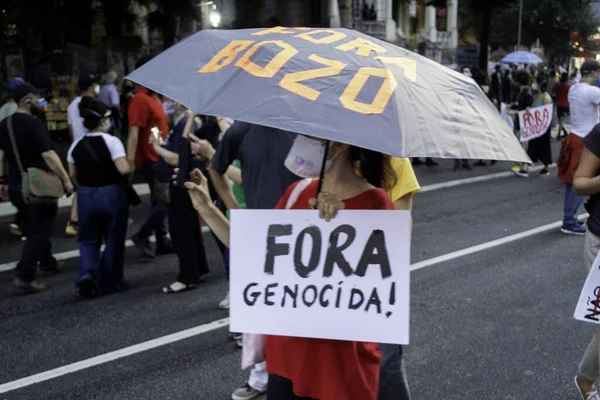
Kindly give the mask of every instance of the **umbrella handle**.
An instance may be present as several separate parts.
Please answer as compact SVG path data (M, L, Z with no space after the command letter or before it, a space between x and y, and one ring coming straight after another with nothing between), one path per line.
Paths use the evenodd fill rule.
M325 170L327 161L330 142L328 139L325 143L325 149L319 179L317 194L317 198L319 197L318 196L321 192L324 179Z

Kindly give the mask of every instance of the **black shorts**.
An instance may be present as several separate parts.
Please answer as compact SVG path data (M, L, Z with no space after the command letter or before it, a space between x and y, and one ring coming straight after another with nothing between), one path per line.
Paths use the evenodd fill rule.
M568 107L559 107L557 108L558 116L560 117L569 116L570 114L570 108Z

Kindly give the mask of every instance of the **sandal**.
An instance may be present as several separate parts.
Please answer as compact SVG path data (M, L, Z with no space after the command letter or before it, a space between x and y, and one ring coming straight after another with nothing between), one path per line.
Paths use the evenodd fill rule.
M165 294L175 294L180 293L191 290L195 287L194 286L193 284L187 284L189 285L185 285L182 289L178 290L173 290L171 287L171 285L162 288L162 292Z

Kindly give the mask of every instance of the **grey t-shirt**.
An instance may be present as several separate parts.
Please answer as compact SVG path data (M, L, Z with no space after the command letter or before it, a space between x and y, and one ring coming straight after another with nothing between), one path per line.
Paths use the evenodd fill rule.
M589 212L590 216L587 222L587 225L590 232L597 236L600 236L600 194L595 194L588 200L585 206L586 210ZM587 136L583 140L584 146L597 157L600 158L600 124L597 124Z
M217 148L212 160L212 167L217 173L224 174L235 159L241 160L242 184L248 209L272 209L276 206L286 189L301 178L292 173L283 165L297 134L278 129L236 121L226 132Z

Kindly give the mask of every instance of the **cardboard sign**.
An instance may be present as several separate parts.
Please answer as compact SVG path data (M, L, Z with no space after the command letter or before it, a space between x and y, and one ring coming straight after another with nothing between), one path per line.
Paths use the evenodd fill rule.
M553 103L538 107L528 109L530 110L519 111L519 119L521 130L521 136L520 141L525 142L534 139L543 135L547 132L552 122L553 114Z
M596 324L600 324L600 253L596 258L583 287L574 314L574 318L581 321L588 322Z
M341 211L330 223L320 219L317 211L232 210L231 225L230 313L231 331L236 332L385 343L408 344L409 339L410 243L410 211Z

